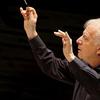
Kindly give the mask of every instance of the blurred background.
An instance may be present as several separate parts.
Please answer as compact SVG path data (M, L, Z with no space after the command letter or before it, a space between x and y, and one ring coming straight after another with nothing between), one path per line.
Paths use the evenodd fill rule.
M73 89L74 85L69 82L66 84L50 78L43 73L42 73L33 57L32 52L27 39L25 32L23 28L23 19L20 13L19 8L22 7L25 9L26 6L23 0L9 0L5 1L2 1L2 3L0 3L0 100L4 100L5 99L9 100L13 99L14 100L42 100L40 99L47 100L71 100L72 98ZM69 34L73 40L73 46L75 54L77 55L77 46L75 42L78 37L82 34L83 28L84 23L89 19L96 18L100 17L99 8L99 3L97 0L93 1L89 0L27 0L28 5L34 7L36 10L38 14L37 30L39 34L43 40L46 44L48 48L52 49L57 57L64 59L64 57L62 51L62 44L60 39L53 35L53 32L58 30L59 29L60 29L64 31L68 31Z

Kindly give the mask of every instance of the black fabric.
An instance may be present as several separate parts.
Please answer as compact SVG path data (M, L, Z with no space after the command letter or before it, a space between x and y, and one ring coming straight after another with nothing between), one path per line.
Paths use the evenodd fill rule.
M48 49L39 36L38 36L33 39L29 41L29 42L31 46L34 57L42 71L51 77L60 81L62 81L68 83L68 81L73 82L69 80L72 78L75 79L76 83L75 81L75 87L73 96L73 100L100 100L100 66L99 66L95 69L93 69L87 64L82 61L76 57L71 63L68 63L66 59L64 60L63 60L59 58L55 57L54 53L50 50Z

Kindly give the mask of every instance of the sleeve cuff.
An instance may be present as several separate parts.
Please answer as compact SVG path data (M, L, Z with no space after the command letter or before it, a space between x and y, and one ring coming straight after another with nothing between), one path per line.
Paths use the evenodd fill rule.
M46 46L39 36L38 34L36 37L30 40L29 41L30 46L31 44L32 49L40 48L41 47L45 47Z

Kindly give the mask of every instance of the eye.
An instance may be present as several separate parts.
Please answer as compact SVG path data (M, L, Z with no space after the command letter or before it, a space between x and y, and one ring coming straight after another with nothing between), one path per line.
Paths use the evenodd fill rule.
M85 35L83 35L83 38L86 40L88 40L88 37Z

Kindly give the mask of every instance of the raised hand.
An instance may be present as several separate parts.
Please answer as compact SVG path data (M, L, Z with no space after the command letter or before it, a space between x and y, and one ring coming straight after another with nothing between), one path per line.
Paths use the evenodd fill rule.
M35 37L36 35L37 37L36 26L37 19L38 17L35 9L31 7L26 7L26 11L25 9L24 11L22 7L20 7L20 11L24 19L24 28L29 39L31 39Z
M75 58L72 47L72 40L68 34L67 32L64 32L60 30L57 31L59 32L54 32L55 35L62 38L63 48L63 53L66 59L70 62Z

